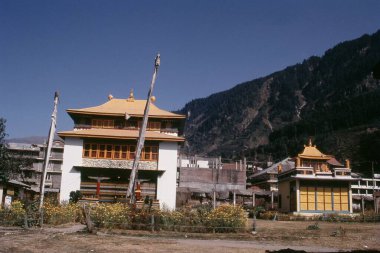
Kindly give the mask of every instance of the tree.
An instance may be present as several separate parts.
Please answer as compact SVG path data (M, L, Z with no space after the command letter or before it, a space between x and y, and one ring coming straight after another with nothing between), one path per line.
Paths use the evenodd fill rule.
M22 168L28 167L32 166L32 159L21 155L15 156L10 154L9 150L7 149L7 145L5 141L6 135L7 137L6 130L6 121L4 118L0 118L0 181L7 181L10 179L16 179L22 177Z
M0 118L0 179L3 180L7 179L8 177L8 167L9 167L8 163L9 157L5 142L5 137L7 136L5 130L6 119Z
M77 203L82 197L82 193L78 190L76 191L71 191L70 194L69 202L72 203Z

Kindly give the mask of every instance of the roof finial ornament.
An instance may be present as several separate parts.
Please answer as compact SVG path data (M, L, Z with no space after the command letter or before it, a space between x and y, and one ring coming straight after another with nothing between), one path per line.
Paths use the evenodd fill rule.
M133 87L130 91L130 94L128 99L127 100L127 101L132 102L134 101L134 92Z
M111 94L108 95L108 100L112 100L113 99L113 95Z
M312 141L310 137L309 139L309 145L311 148L312 145Z

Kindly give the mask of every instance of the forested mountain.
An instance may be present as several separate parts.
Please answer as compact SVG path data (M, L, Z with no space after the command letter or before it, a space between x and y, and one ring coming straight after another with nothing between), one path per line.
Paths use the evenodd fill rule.
M303 62L267 76L240 84L229 90L189 102L180 112L189 115L185 130L187 141L183 152L204 155L221 155L227 157L247 156L251 159L266 160L270 155L275 160L297 154L310 137L323 152L336 155L338 159L351 158L355 170L368 170L370 161L376 161L380 167L380 81L375 79L373 75L374 66L380 62L380 30L371 35L365 35L357 39L341 43L329 50L321 57L313 56Z

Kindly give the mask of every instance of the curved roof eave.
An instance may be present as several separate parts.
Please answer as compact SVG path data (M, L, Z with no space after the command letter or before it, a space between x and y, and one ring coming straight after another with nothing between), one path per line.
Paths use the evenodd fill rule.
M98 112L82 111L74 109L68 109L66 110L69 115L73 114L86 115L91 115L110 116L120 116L124 117L125 115L125 113L102 112ZM172 113L172 115L161 115L149 114L149 117L152 118L161 118L180 119L184 119L187 117L184 115ZM130 116L135 117L143 117L143 115L139 114L129 114Z

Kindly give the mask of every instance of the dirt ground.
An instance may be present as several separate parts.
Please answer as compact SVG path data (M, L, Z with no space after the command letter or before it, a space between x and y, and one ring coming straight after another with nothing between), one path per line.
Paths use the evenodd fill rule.
M219 234L198 234L178 232L155 232L120 230L100 230L96 235L85 232L85 227L80 224L72 224L63 226L28 229L13 227L0 227L0 252L32 253L39 252L130 252L138 253L159 252L175 252L182 253L189 252L193 253L200 252L222 253L227 252L251 253L290 248L296 250L304 250L308 252L336 252L340 251L380 249L380 223L340 223L318 222L319 230L310 230L306 228L316 222L286 221L269 221L257 220L257 233Z

